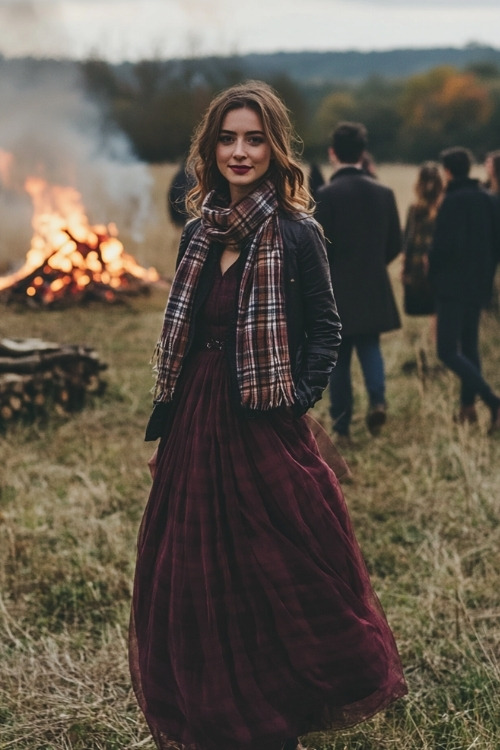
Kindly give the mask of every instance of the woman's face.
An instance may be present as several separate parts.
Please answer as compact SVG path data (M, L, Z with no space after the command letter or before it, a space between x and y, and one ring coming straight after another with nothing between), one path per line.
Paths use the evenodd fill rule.
M260 116L253 110L245 107L231 110L224 117L216 149L216 158L217 166L222 176L226 178L229 184L231 203L237 202L249 194L268 171L271 159L271 147L265 135Z

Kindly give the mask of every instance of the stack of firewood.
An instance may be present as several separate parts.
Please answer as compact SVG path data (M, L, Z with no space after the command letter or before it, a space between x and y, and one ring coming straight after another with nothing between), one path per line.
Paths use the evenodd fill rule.
M75 411L83 407L89 394L99 394L103 392L106 384L101 377L102 371L108 366L100 362L94 349L75 345L62 345L37 339L0 339L0 427L16 419L30 420L48 413L52 409L60 413Z

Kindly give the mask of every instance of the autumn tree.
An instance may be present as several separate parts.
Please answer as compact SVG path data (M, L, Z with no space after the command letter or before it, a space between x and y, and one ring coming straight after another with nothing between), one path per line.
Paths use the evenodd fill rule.
M304 143L304 159L309 160L324 160L332 131L341 120L352 120L364 123L369 132L369 148L378 162L399 160L417 162L436 157L442 148L452 145L467 146L481 159L487 151L500 147L500 71L493 65L477 64L461 71L447 65L404 79L371 76L355 83L333 80L304 85L286 73L258 74L278 90L290 110L295 128ZM212 58L185 60L151 60L115 65L95 59L82 64L81 69L89 92L100 101L103 110L105 127L118 128L127 135L137 156L148 162L179 161L187 150L193 129L215 92L252 76L240 58Z
M481 134L493 113L493 103L489 89L473 72L461 72L449 66L442 66L423 74L412 76L407 82L399 101L399 109L404 123L400 132L400 146L410 159L421 160L435 156L442 148L453 145L461 145L474 149L480 140Z
M400 85L375 76L355 87L331 92L322 98L315 115L314 141L312 145L321 144L321 150L323 154L333 131L340 122L345 120L362 122L368 130L370 150L377 160L395 160L399 155L397 151L398 134L401 124L401 117L394 103L399 95Z

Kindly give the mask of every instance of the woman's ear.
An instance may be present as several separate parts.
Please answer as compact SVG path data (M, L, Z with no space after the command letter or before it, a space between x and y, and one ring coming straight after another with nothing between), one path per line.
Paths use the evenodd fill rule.
M336 166L338 162L338 159L334 150L332 147L328 147L328 155L330 163L334 166Z

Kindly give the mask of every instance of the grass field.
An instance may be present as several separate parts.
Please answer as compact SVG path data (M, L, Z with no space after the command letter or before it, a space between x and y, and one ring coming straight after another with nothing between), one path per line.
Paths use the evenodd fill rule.
M1 750L152 750L153 746L132 695L127 667L126 638L136 533L150 484L146 462L152 449L141 440L150 405L151 374L148 362L161 323L166 291L161 288L118 307L100 305L55 312L2 309L1 336L33 336L94 347L107 365L107 392L71 417L52 416L44 423L14 426L0 437L0 746ZM456 380L436 366L427 320L405 319L403 329L384 337L390 416L382 437L371 439L364 425L365 402L356 366L357 398L352 447L345 451L356 480L345 487L345 494L374 583L397 638L410 688L409 696L383 714L347 733L310 736L306 744L319 750L459 750L500 749L500 594L500 437L487 437L488 416L481 404L479 426L457 426L452 418L457 396ZM167 224L163 197L173 168L154 167L156 213L140 246L125 243L145 265L154 264L164 275L171 275L179 233ZM483 368L492 384L500 391L500 318L489 312L482 325ZM416 171L406 166L380 167L380 180L394 187L404 217ZM417 365L419 350L427 351L429 371L424 373ZM325 398L314 410L327 420ZM399 296L398 260L391 269Z

